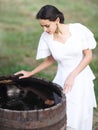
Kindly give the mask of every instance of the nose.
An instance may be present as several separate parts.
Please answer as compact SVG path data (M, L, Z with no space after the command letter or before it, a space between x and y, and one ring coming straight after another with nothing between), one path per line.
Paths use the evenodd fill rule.
M45 27L43 27L45 32L47 32L47 28Z

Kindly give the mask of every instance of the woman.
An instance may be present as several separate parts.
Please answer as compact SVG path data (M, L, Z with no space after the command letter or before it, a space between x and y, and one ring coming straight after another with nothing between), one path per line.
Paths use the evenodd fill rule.
M19 78L24 78L29 77L39 72L53 64L55 61L58 63L58 67L56 75L53 81L53 82L58 84L61 85L66 96L67 109L66 114L67 112L67 130L92 130L93 106L94 107L96 107L96 103L94 91L94 86L93 81L95 78L89 66L90 61L91 63L92 57L92 49L96 48L96 43L93 35L91 31L83 25L79 24L81 23L76 23L64 24L64 17L62 12L61 12L55 7L51 5L47 5L43 7L42 7L37 14L36 17L38 19L41 26L44 30L44 31L41 36L39 43L36 60L37 59L44 58L46 59L37 67L33 70L29 72L23 70L15 74L21 74L22 72L23 76Z

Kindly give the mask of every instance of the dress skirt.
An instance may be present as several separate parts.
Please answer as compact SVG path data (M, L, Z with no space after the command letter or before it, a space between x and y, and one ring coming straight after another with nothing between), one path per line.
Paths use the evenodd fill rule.
M78 78L75 81L75 82L73 86L72 91L66 94L67 110L66 108L67 112L66 110L67 116L67 127L73 128L73 130L92 130L93 116L93 108L96 107L96 103L94 91L94 86L93 81L90 81L84 78L83 77L80 81Z

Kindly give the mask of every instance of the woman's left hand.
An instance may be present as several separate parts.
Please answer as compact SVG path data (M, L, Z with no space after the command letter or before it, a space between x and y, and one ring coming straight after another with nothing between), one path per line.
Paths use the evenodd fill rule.
M72 76L68 76L68 77L65 82L63 90L64 93L69 93L67 92L71 91L72 87L74 83L74 77Z

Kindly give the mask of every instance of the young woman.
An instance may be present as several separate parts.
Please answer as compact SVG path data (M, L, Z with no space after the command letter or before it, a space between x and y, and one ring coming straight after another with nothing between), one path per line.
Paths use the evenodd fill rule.
M93 108L94 107L96 107L96 103L94 91L94 86L93 81L95 78L89 66L90 61L91 63L92 57L92 51L96 46L96 42L94 38L93 34L88 28L83 25L79 23L74 23L64 24L64 17L62 12L61 12L55 7L51 5L47 5L43 7L42 7L37 14L36 17L38 19L41 26L44 30L44 31L41 36L38 47L37 55L36 59L45 58L43 62L40 65L30 72L22 70L22 71L15 73L18 74L22 73L24 75L20 78L24 78L29 77L39 72L53 64L55 61L58 63L58 67L56 75L53 81L54 82L62 86L64 92L66 96L67 110L66 109L67 117L67 130L92 130Z

